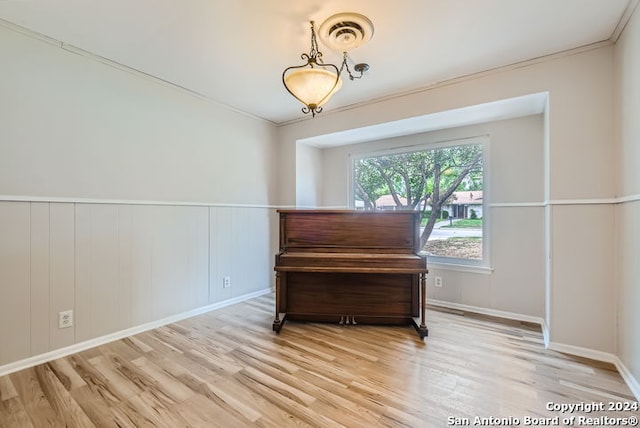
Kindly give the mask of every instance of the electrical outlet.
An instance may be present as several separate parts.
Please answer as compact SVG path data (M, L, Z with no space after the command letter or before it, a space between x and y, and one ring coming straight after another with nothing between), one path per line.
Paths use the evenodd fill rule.
M434 286L440 288L443 286L442 280L442 277L438 276L435 277Z
M59 312L59 329L71 327L73 326L73 312L72 310L69 310L65 311Z
M223 288L227 288L231 287L231 278L228 276L224 277L223 278Z

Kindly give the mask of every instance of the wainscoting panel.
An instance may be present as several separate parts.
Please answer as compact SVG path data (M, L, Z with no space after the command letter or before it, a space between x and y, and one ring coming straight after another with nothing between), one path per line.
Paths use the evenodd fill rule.
M275 210L271 208L254 207L250 208L238 207L210 207L210 258L211 271L209 287L210 293L210 303L220 302L266 288L271 285L271 279L273 267L273 257L272 242L273 238L272 227ZM223 283L225 277L229 277L231 286L224 288Z
M25 358L30 355L30 262L30 204L19 202L0 203L0 341L0 364Z
M207 207L83 204L77 206L76 271L76 294L78 301L78 340L85 340L193 309L207 304L208 252L208 214Z
M30 203L30 210L30 302L30 330L31 346L30 355L44 353L50 351L50 329L52 328L51 319L53 315L50 306L50 223L49 219L50 213L50 203ZM1 280L4 282L4 274Z
M75 319L73 327L60 329L58 324L59 312L75 309L75 301L74 257L75 251L74 233L75 225L75 205L68 203L51 203L49 208L49 314L50 350L72 345L75 341ZM32 293L32 301L35 296ZM32 350L32 355L36 353Z
M115 205L78 204L76 208L76 255L75 259L76 285L76 313L77 337L79 341L106 334L126 327L122 309L130 305L130 298L120 301L117 290L122 286L120 281L124 279L120 272L119 240L128 240L126 223L120 220L128 216L121 211L130 211L131 207L123 207Z
M131 264L133 289L132 298L132 310L133 324L141 324L206 305L208 301L208 245L208 207L172 206L134 206L132 214L132 230L133 235Z
M270 207L116 203L61 201L0 201L0 367L139 326L264 290L273 285L273 257L277 244L277 225L276 210ZM59 312L73 310L73 327L60 329L58 325ZM223 287L223 277L231 278L230 287Z
M235 273L234 264L234 255L237 251L235 248L234 229L238 228L237 224L234 220L234 215L238 213L235 207L211 207L210 212L210 266L209 291L209 302L212 303L222 301L232 297L232 287L227 288L223 288L223 278L228 276L233 282Z

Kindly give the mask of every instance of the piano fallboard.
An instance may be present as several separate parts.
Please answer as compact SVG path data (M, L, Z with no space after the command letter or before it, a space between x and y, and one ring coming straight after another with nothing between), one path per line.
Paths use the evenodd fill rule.
M381 273L421 273L425 271L425 258L415 254L369 253L349 252L344 253L334 252L310 252L286 251L278 255L275 271L326 272Z

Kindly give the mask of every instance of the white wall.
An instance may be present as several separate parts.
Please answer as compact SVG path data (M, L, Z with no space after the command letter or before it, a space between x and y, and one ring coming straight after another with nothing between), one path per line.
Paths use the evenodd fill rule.
M617 292L617 354L636 381L636 395L640 396L640 268L638 261L640 257L640 124L638 120L640 114L640 12L637 7L615 48L616 80L616 112L619 148L616 164L618 168L618 195L624 201L616 206L617 246L615 270L618 274L615 278L619 286Z
M605 46L575 52L478 75L407 95L339 112L327 110L314 119L290 124L279 128L283 163L295 161L296 141L306 138L530 94L548 92L549 99L542 133L549 136L545 142L545 174L540 179L545 199L539 213L533 214L534 219L544 218L545 225L534 245L549 249L549 254L544 255L543 278L549 291L544 317L548 320L549 337L553 345L591 356L615 353L615 284L603 280L604 272L613 268L614 246L610 237L614 230L613 221L602 221L590 240L584 237L585 228L593 227L589 220L604 220L615 193L616 174L613 113L614 101L613 46ZM487 306L496 305L527 310L523 302L528 296L513 295L510 303L506 293L498 292L492 296L502 296L503 301L488 299L483 292L491 283L485 274L468 274L464 280L481 284L472 290L477 293L463 298L478 301L484 297ZM283 192L282 203L295 203L296 164L283 164L279 180ZM522 247L521 239L498 239L507 248ZM585 253L584 262L576 272L576 257ZM332 204L338 200L330 199L329 190L325 189L325 202ZM333 185L339 181L333 176L322 178ZM506 284L508 276L517 277L515 270L501 280ZM579 206L580 217L572 215ZM588 252L584 247L585 240L589 241ZM594 331L583 326L598 326ZM545 239L545 230L551 231Z
M0 26L0 52L4 61L0 71L0 116L2 121L0 147L0 195L19 195L100 199L252 204L270 204L275 197L276 160L273 149L274 127L269 123L240 114L151 80L110 67Z
M238 113L144 77L117 69L0 26L0 166L0 370L27 358L213 304L268 289L273 283L272 264L277 242L277 221L273 205L277 200L275 127L266 122ZM57 327L58 311L74 309L75 326L64 330ZM231 276L231 288L222 288L222 277Z
M300 207L313 207L319 205L318 201L322 200L323 185L322 180L322 151L318 148L303 144L298 144L295 151L296 160L295 164L297 169L296 176L296 205Z

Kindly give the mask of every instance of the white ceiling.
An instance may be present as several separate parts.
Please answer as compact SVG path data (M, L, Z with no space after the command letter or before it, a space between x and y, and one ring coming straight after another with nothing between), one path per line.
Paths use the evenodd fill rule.
M282 123L306 117L301 112L299 103L285 91L281 81L282 70L288 66L303 63L299 55L310 50L309 20L314 19L318 25L337 12L356 12L366 15L375 25L372 41L350 53L355 62L367 62L372 67L364 79L352 81L346 80L341 90L325 106L325 110L341 108L383 97L409 92L447 80L615 38L636 0L213 0L0 0L0 19L185 88L214 101L275 123ZM320 45L325 61L339 63L341 55Z

